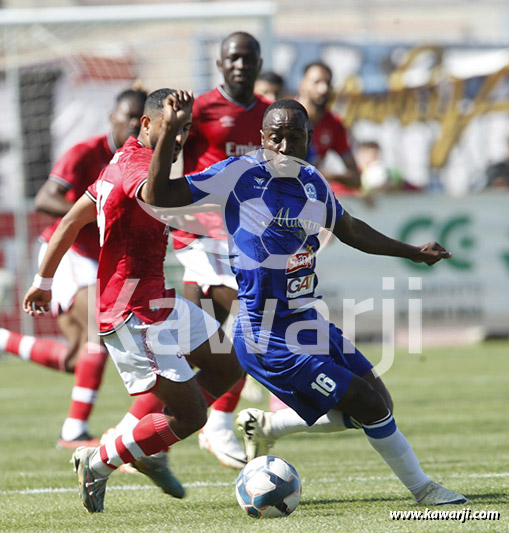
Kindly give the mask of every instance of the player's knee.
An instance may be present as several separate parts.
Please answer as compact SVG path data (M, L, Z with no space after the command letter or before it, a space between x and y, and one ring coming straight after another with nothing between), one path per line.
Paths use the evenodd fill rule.
M379 419L386 415L388 408L384 399L367 381L360 379L354 379L344 397L348 413L362 423L369 423Z
M176 424L171 424L176 426L175 428L177 433L181 439L185 438L201 429L205 424L207 420L207 409L205 404L199 408L188 410L186 415L174 417Z

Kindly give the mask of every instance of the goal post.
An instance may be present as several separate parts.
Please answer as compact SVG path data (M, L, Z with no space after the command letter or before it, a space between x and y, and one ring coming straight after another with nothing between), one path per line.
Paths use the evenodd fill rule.
M272 61L274 3L266 1L251 1L69 7L55 8L3 9L0 19L0 111L4 120L0 122L0 300L0 324L31 334L35 322L37 333L47 333L44 319L35 321L20 312L21 299L36 269L37 233L48 220L33 214L33 197L47 177L55 161L65 150L82 139L107 131L109 114L116 94L138 82L148 91L167 86L194 90L197 95L216 86L220 78L215 65L221 39L233 31L249 31L260 41L265 69L270 69Z

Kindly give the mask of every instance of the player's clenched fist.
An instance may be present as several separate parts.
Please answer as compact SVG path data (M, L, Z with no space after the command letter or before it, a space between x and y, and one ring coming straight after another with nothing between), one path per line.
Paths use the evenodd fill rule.
M174 128L180 128L191 115L194 98L193 93L189 91L177 90L169 95L166 99L163 106L163 119L166 125L169 129Z

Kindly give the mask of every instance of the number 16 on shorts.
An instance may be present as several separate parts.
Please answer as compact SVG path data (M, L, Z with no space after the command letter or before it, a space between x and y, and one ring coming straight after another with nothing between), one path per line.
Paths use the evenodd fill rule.
M327 397L336 389L336 382L329 377L325 373L320 373L316 378L311 384L311 388L318 391L322 394Z

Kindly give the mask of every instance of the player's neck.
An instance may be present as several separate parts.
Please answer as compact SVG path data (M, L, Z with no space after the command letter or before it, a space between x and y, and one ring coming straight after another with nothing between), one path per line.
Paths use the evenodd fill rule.
M227 85L223 84L221 87L224 93L225 93L233 100L243 106L248 106L254 102L255 96L252 88L247 88L237 89Z

